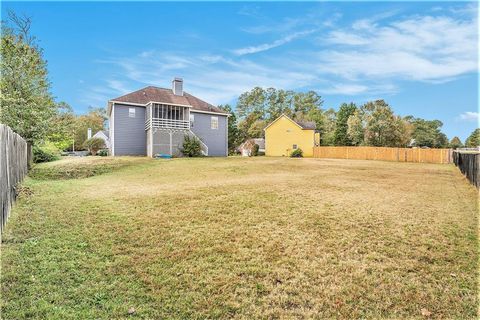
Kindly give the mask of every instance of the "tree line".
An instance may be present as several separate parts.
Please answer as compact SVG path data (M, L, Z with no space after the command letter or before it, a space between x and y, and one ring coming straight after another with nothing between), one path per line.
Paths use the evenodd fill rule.
M248 138L264 138L264 128L271 122L281 115L285 114L295 120L316 122L316 129L320 132L320 145L331 146L369 146L446 148L475 147L480 145L480 129L476 129L464 143L456 136L449 140L441 130L443 125L441 121L418 118L411 115L403 117L394 113L392 108L385 100L377 100L358 105L352 102L341 104L337 112L334 108L323 109L323 98L316 91L300 92L271 88L256 87L240 95L235 108L229 105L218 106L231 114L229 118L229 150L232 154L240 144Z

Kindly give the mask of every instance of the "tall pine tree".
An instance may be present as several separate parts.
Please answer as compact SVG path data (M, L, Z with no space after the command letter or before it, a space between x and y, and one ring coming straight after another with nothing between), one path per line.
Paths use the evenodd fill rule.
M354 114L357 109L356 105L353 103L348 103L350 104L343 103L340 107L337 113L336 126L333 141L334 145L339 146L348 146L352 145L352 141L347 133L348 129L348 118Z

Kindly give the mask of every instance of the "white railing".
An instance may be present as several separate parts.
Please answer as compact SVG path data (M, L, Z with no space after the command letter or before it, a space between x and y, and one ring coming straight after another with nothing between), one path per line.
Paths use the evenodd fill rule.
M184 130L186 129L190 129L190 121L188 120L176 120L172 119L154 118L150 118L145 121L145 130L147 130L151 128L157 128L178 129Z
M189 130L192 135L200 141L202 154L205 156L208 156L208 146L196 135L193 131Z

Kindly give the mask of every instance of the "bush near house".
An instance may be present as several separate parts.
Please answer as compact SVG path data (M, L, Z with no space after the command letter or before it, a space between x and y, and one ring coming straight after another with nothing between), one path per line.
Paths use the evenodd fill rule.
M106 149L102 149L104 150L100 150L97 154L99 155L97 156L103 156L101 157L108 156L108 150Z
M259 145L257 144L255 144L252 149L252 156L258 156L259 154Z
M92 155L95 156L97 152L101 149L105 147L105 144L103 139L99 138L89 138L91 139L87 139L84 143L84 147L87 148Z
M201 143L199 139L195 137L191 137L187 135L184 138L184 140L182 148L182 152L184 156L189 157L199 157L202 155L201 150Z
M302 149L298 148L298 149L293 150L291 153L290 157L303 157L303 153Z
M39 145L34 145L32 149L33 157L33 161L34 163L38 163L54 161L60 159L60 152L55 146L53 143L47 141L47 142L44 143Z

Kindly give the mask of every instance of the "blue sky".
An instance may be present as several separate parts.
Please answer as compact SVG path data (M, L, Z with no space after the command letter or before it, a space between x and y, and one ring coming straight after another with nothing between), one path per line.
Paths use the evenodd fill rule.
M32 33L38 38L48 64L53 93L59 101L67 101L79 113L85 112L89 106L105 106L108 100L148 85L170 87L170 80L176 76L183 77L185 90L213 104L234 103L241 93L255 86L272 87L302 91L315 89L325 100L324 108L337 108L343 102L363 103L373 99L385 99L398 114L441 120L444 124L444 131L451 139L455 134L464 139L478 126L478 5L473 2L399 2L312 2L298 3L262 2L231 3L221 2L193 3L152 2L134 3L94 2L3 2L2 6L2 20L9 9L33 17Z

